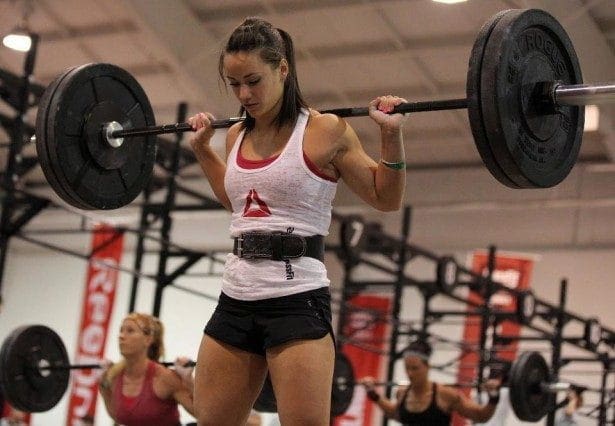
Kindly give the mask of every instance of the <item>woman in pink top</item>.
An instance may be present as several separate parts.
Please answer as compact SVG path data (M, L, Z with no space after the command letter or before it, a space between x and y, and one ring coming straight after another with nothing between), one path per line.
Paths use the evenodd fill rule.
M182 367L188 360L184 358L177 358L175 370L168 369L158 363L164 352L162 323L155 317L139 313L131 313L122 322L119 337L119 348L124 360L109 367L101 377L99 388L109 415L118 423L125 426L176 426L180 424L178 407L180 403L190 414L193 414L193 391L192 368Z

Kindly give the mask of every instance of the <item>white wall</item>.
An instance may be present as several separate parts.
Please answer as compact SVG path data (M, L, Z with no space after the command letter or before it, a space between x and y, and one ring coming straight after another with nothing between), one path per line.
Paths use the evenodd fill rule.
M20 325L41 323L49 326L61 335L71 358L74 354L80 316L81 302L87 264L83 260L34 248L29 245L18 245L9 253L3 287L4 304L0 316L0 340L4 340L10 331ZM563 250L530 253L537 256L531 284L539 297L557 302L559 280L563 277L569 278L569 309L583 316L596 316L611 328L615 326L615 313L612 308L614 290L612 284L615 273L615 250L598 250L570 251ZM171 360L179 354L195 357L204 325L215 307L213 301L167 288L164 297L161 316L166 326L167 359ZM106 351L107 358L117 360L119 356L116 344L120 321L127 311L131 276L123 273L117 290L115 310L111 319L110 333ZM64 425L67 406L65 397L53 410L33 416L33 425ZM220 290L218 278L183 278L177 283L196 288L216 298ZM421 299L413 288L404 292L402 318L420 319ZM152 312L153 284L145 279L142 283L136 310ZM433 277L433 265L414 261L408 268L408 273L419 278ZM341 279L341 267L333 255L327 255L327 262L334 285L338 286ZM461 326L438 327L437 332L450 337L459 338ZM97 425L111 425L103 406L98 405ZM576 381L585 382L595 387L599 386L598 377L569 377ZM132 253L128 252L124 255L123 266L132 268ZM435 353L434 362L450 358L452 353ZM153 257L148 257L145 268L153 272L156 266ZM467 252L456 252L457 260L464 261ZM403 373L398 367L396 375L397 380L404 380ZM446 376L433 375L436 380L452 380ZM360 275L367 277L372 272L363 268ZM589 370L591 366L580 365L573 368ZM595 422L582 420L582 425L589 425ZM87 246L88 237L83 237L83 246ZM521 424L511 419L508 425ZM183 415L182 421L189 421L190 417ZM438 247L427 247L437 253ZM535 343L527 346L534 348L539 345ZM220 232L226 232L226 228L220 228ZM594 399L587 397L590 403Z

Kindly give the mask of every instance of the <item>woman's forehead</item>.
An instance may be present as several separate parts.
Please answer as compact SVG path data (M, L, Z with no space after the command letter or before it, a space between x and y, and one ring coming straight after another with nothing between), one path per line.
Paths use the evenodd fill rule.
M237 78L244 78L252 73L261 72L266 65L262 60L256 51L245 52L245 51L225 54L223 63L224 65L224 71L227 76Z
M404 360L407 365L424 364L424 360L421 358L417 356L409 355L404 358Z
M133 327L140 328L140 326L136 320L132 318L125 318L122 322L122 326L127 327Z

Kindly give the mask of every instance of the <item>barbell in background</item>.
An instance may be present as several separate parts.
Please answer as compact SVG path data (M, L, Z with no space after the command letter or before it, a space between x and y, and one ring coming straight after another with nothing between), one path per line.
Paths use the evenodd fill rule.
M393 112L409 113L467 108L475 144L486 167L499 182L511 188L549 188L564 180L576 162L582 141L584 121L583 105L614 101L615 83L591 85L583 84L579 63L570 39L558 21L546 12L536 9L503 10L491 18L480 30L470 55L465 99L455 99L405 103L395 108ZM153 169L156 152L156 135L192 131L188 122L156 126L153 110L143 89L129 73L115 65L94 63L75 67L64 72L49 85L40 100L36 122L35 138L40 164L52 188L66 202L80 209L115 209L130 203L147 185ZM368 116L368 108L341 108L322 111L344 117ZM241 121L241 117L214 121L214 128L224 128Z
M43 325L32 325L15 328L5 340L0 349L0 389L5 398L17 409L27 412L39 412L48 411L58 403L66 391L69 382L70 370L77 369L93 369L102 368L102 364L70 364L66 349L59 335L49 328ZM173 362L160 362L165 366L174 366ZM195 366L194 361L190 361L184 366Z

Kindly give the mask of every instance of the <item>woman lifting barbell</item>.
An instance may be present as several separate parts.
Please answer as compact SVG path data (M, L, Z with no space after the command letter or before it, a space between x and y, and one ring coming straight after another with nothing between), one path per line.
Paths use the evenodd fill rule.
M387 399L375 391L375 380L369 376L359 380L367 389L367 397L374 402L384 413L388 417L396 420L405 425L418 425L447 426L451 424L451 417L454 412L475 422L487 422L494 413L499 397L500 379L488 379L484 384L484 389L489 395L489 402L484 405L477 404L455 389L429 380L429 360L431 353L431 346L423 340L418 340L409 344L404 353L404 366L410 382L410 386L400 386L397 390L395 399Z
M324 239L330 224L332 203L338 179L343 179L352 190L373 207L385 211L400 209L406 178L401 126L406 118L400 114L385 114L405 100L392 96L379 97L370 102L369 115L381 128L381 158L378 163L367 155L353 129L339 116L319 113L308 107L300 92L291 37L285 32L258 18L247 18L231 35L219 59L220 77L231 86L246 120L230 127L226 139L226 159L221 158L209 147L213 131L211 113L199 113L188 120L196 132L190 141L197 158L219 201L232 212L231 234L235 242L234 253L227 258L219 303L205 330L198 357L195 381L195 409L200 425L237 425L245 420L261 389L269 369L281 422L286 425L329 425L331 388L334 360L334 344L332 336L329 283L324 263Z
M144 425L175 426L179 425L179 415L178 404L182 405L190 414L194 415L192 367L183 367L189 360L183 357L176 360L174 370L168 369L157 362L164 354L163 325L158 318L143 313L130 313L122 322L119 334L119 347L123 360L114 365L107 363L107 368L102 371L99 389L109 414L117 423L127 426L137 426Z

